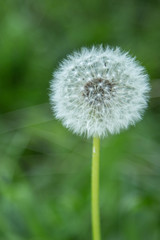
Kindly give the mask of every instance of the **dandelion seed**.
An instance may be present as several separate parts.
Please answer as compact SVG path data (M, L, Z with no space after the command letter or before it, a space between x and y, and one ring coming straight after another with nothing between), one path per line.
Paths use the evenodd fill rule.
M110 133L112 134L117 133L122 129L128 128L129 125L133 125L141 119L148 102L148 93L150 89L148 82L148 76L145 72L145 69L137 63L135 59L130 57L127 53L123 53L119 48L113 49L108 47L104 49L101 47L93 47L90 49L82 48L80 52L76 52L68 56L67 59L62 62L58 70L54 74L51 84L51 92L50 96L52 107L56 117L62 121L63 125L79 135L85 134L89 137L94 136L104 137Z

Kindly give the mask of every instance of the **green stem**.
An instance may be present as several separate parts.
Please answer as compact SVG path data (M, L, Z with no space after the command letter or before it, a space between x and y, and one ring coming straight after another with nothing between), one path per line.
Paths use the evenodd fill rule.
M100 140L98 137L94 137L93 139L93 143L92 162L92 167L91 186L91 204L92 210L92 230L93 240L100 240L100 225L99 206L99 158L100 144Z

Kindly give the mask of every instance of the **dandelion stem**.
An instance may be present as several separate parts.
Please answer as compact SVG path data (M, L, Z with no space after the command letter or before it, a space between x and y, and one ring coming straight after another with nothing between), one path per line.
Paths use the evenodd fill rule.
M97 137L93 137L93 145L92 160L92 164L91 189L91 202L92 220L92 230L93 240L100 240L100 225L99 206L99 159L100 143L100 139Z

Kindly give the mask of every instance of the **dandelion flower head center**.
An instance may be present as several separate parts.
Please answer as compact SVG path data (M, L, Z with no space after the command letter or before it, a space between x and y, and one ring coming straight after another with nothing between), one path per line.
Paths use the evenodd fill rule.
M101 78L97 78L87 82L84 87L84 89L82 93L83 97L85 98L88 103L97 106L107 103L107 102L113 94L113 90L114 84L113 84L107 80Z

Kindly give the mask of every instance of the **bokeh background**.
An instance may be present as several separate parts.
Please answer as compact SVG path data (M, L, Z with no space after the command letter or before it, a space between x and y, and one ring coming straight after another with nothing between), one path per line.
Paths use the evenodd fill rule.
M49 104L49 84L53 71L58 67L58 62L71 52L83 46L90 46L94 44L108 44L112 46L121 46L125 51L129 51L132 56L136 55L141 64L146 67L150 76L152 88L149 106L142 121L118 135L110 136L101 141L100 196L102 239L117 240L160 240L160 234L160 107L160 0L113 0L109 1L99 0L36 0L0 0L0 145L0 240L91 240L90 205L90 177L92 140L74 135L63 127L52 115Z

